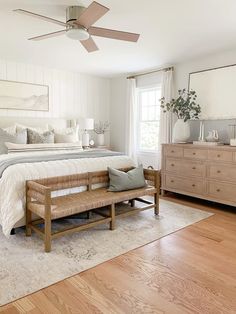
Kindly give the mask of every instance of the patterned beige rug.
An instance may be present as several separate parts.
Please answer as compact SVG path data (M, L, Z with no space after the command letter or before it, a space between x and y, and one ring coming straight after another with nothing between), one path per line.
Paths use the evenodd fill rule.
M61 280L106 261L131 250L146 244L208 217L213 214L207 212L162 200L161 200L159 217L155 217L152 210L145 211L133 216L117 219L116 230L110 231L106 225L57 239L53 243L51 253L44 253L43 248L43 242L35 234L30 238L25 238L23 230L17 230L17 234L7 239L0 233L0 306L41 289ZM60 224L55 227L59 228Z

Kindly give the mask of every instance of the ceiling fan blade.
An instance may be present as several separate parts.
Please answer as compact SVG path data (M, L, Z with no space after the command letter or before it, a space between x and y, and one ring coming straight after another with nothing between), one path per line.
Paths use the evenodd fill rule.
M45 21L60 25L61 26L62 26L66 27L66 23L50 18L42 15L38 14L28 11L21 9L15 9L17 10L12 10L15 12L31 16L37 18L38 18Z
M128 41L133 42L137 42L140 36L140 34L131 33L127 32L120 31L108 29L97 27L90 27L88 30L89 34L92 35L96 36L103 37L120 40Z
M88 29L91 25L92 25L110 10L106 7L94 1L89 6L82 14L77 21L73 22Z
M99 50L96 44L92 38L91 36L89 39L82 41L80 41L80 42L88 52L93 52Z
M27 39L30 40L37 41L45 39L54 37L62 35L66 33L66 30L60 30L62 31L58 31L50 33L47 34L34 37Z

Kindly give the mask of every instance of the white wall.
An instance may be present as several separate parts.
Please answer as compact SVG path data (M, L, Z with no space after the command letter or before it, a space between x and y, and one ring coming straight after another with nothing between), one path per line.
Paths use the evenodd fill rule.
M58 117L72 119L70 118L89 117L93 118L96 120L109 120L110 116L110 79L100 78L74 72L69 72L55 69L47 68L35 65L18 63L0 60L0 79L20 81L32 83L49 85L49 112L13 110L0 109L0 116L12 116L35 117ZM109 140L107 136L107 144Z
M110 135L111 145L114 149L118 151L125 152L126 138L126 129L125 131L126 123L126 107L127 97L126 78L125 76L117 78L113 78L111 81L111 103L110 112L111 130Z
M193 72L206 69L222 66L234 64L236 63L236 49L232 50L229 50L218 53L212 54L201 58L195 59L190 61L177 64L173 67L175 67L175 82L176 92L178 89L187 88L188 86L188 76L190 72Z

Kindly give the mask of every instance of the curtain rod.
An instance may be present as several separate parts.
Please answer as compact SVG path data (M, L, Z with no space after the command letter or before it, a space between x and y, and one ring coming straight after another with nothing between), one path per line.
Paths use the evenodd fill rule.
M174 70L174 67L172 66L170 67L168 67L155 70L143 73L137 74L127 77L127 79L137 78L135 77L137 77L146 75L156 73L161 71L165 71Z

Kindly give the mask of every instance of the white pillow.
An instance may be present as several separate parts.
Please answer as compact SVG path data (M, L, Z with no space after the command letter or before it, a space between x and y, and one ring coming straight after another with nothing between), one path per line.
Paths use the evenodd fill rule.
M54 130L55 138L55 143L74 143L78 141L78 134L79 126L75 126L77 127L61 129L56 129Z
M15 135L17 132L16 125L13 125L13 126L5 128L3 128L3 130L11 135Z
M44 133L45 131L49 131L49 127L47 123L45 126L46 127L35 127L27 126L19 124L14 125L16 126L16 128L17 132L18 132L24 129L29 129L36 132L40 133Z
M50 143L30 144L17 144L9 142L6 142L5 144L8 150L8 153L30 152L36 151L34 152L41 151L48 151L67 150L80 150L82 151L83 149L81 145L81 142L73 143L56 143L58 144Z
M77 125L74 127L63 128L57 129L58 128L53 128L53 126L49 125L48 127L51 132L52 130L56 133L61 134L65 134L78 133L79 129L79 125Z
M55 143L76 143L78 141L78 137L74 134L73 133L71 134L61 134L53 133L55 134L54 139Z
M4 154L7 153L7 149L5 143L8 142L26 144L27 142L27 130L23 130L20 132L14 133L16 134L11 134L7 132L3 129L0 128L0 154Z

